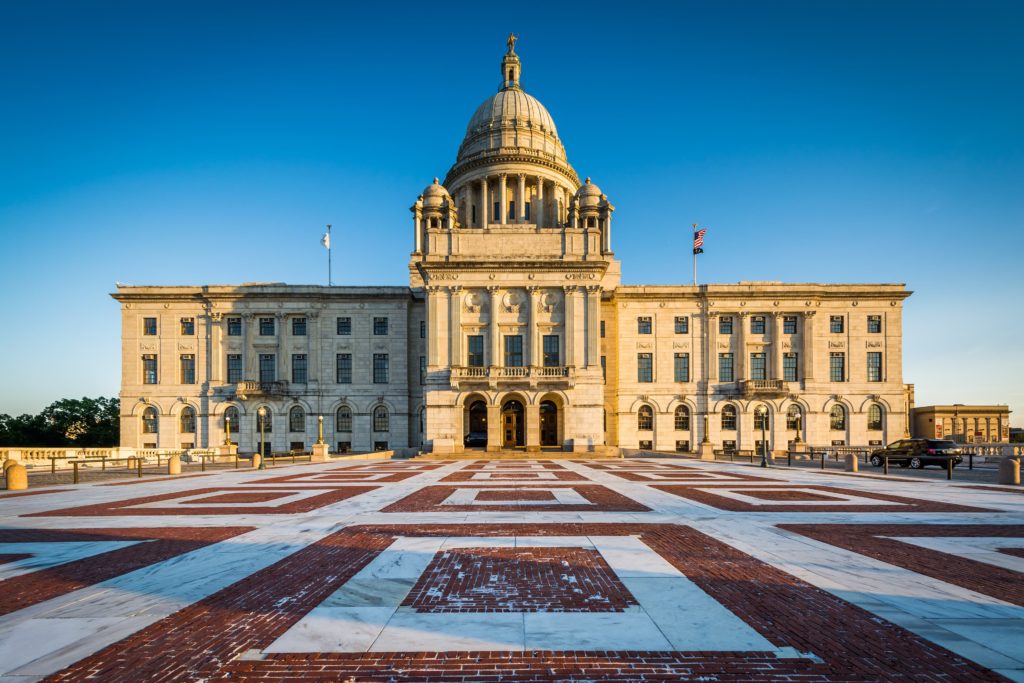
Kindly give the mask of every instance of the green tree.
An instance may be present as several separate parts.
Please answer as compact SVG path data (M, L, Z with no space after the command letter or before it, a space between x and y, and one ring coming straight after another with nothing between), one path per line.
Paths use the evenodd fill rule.
M70 446L75 447L96 447L117 446L119 439L119 398L92 398L84 397L80 399L63 399L55 402L36 415L23 415L16 417L0 413L0 446L50 447Z

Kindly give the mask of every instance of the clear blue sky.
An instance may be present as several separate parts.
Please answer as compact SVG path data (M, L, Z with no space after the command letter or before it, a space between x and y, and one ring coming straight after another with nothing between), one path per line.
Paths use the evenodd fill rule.
M727 2L519 4L519 16L500 3L184 2L31 2L0 3L0 278L6 316L0 339L0 412L34 412L57 398L117 394L119 378L119 315L110 293L116 280L134 284L195 284L252 281L325 282L322 224L335 224L335 282L342 284L405 284L411 239L408 208L425 185L448 170L473 109L499 86L499 62L509 30L519 33L524 87L550 109L576 170L600 185L617 207L615 245L626 283L685 283L690 275L687 226L696 221L710 228L700 270L703 281L905 282L915 293L905 308L905 381L917 383L918 402L1010 403L1015 426L1024 424L1024 133L1024 4L1017 2Z

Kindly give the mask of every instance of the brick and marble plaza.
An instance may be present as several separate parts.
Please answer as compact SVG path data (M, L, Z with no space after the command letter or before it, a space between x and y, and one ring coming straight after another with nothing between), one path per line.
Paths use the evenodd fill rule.
M38 488L0 495L0 676L5 680L286 680L423 681L1024 680L1024 495L1012 487L769 469L691 459L355 460Z

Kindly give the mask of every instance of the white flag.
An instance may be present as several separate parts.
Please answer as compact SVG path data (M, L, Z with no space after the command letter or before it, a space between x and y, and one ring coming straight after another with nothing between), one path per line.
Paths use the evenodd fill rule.
M330 233L328 232L322 236L321 243L326 249L330 250Z

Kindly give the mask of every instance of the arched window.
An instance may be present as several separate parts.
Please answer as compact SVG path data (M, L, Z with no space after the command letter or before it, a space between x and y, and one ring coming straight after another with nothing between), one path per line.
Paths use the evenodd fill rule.
M350 407L344 405L337 408L336 417L335 432L352 432L352 412Z
M650 406L641 406L638 412L638 430L643 431L649 431L653 430L653 410Z
M389 416L387 408L382 405L378 405L373 412L373 432L385 432L389 431Z
M272 425L273 421L272 410L268 407L264 406L257 410L256 430L258 434L261 430L261 425L263 432L268 433L272 432ZM264 410L264 414L261 417L260 410Z
M846 409L841 405L837 404L831 409L830 416L830 429L840 431L846 429Z
M157 411L154 407L150 406L143 411L142 418L142 432L155 434L158 430L158 415Z
M240 416L238 408L234 406L228 406L224 412L225 421L230 420L230 432L235 433L239 432Z
M679 405L675 410L674 422L675 430L686 431L690 429L690 411L688 407L684 405Z
M187 406L181 410L179 418L179 432L185 434L194 434L196 431L196 414L193 408Z
M737 412L735 407L731 405L727 405L723 407L721 414L721 429L727 431L735 431L737 428Z
M791 404L787 410L786 421L786 429L794 431L800 429L802 420L802 412L800 406L796 404Z
M305 432L305 414L303 408L299 406L293 406L289 412L289 432Z
M769 418L769 410L767 406L762 404L755 407L754 410L754 430L766 430L770 429Z
M867 429L877 431L882 430L883 426L883 414L882 407L878 404L870 404L868 411Z

